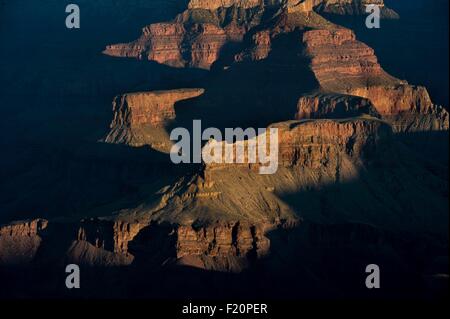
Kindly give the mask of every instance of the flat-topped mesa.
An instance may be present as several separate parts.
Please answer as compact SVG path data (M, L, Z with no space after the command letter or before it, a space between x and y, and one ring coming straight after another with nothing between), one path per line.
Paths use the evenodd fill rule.
M297 107L298 111L295 116L296 120L307 119L317 119L326 118L330 119L337 118L345 118L359 116L364 114L378 118L381 118L380 114L368 99L363 98L356 96L337 94L313 94L301 97L298 102Z
M366 7L369 5L377 5L380 9L380 17L384 19L398 19L399 15L393 10L385 6L384 0L312 0L316 3L315 8L318 12L323 13L333 14L340 15L366 15Z
M313 30L305 32L303 36L303 41L305 48L305 52L311 59L311 68L322 89L328 92L335 92L368 98L382 116L392 122L396 131L448 129L448 112L441 107L434 106L425 87L410 85L406 82L393 77L384 71L379 64L373 49L356 40L354 32L347 29L339 28L324 30ZM421 120L419 116L426 116L427 120ZM417 126L417 121L422 122Z
M164 127L176 118L175 109L176 102L198 97L204 93L204 89L196 88L181 89L162 91L131 93L118 96L113 100L113 119L110 127L111 129L104 141L111 143L124 143L134 146L146 145L157 146L158 143L170 143L166 139ZM170 145L160 145L157 149L162 148L166 148ZM162 137L165 141L157 141Z
M179 89L163 91L143 92L126 94L116 97L113 103L114 118L111 126L119 125L136 126L146 124L156 127L162 127L168 124L171 120L175 119L175 111L174 106L176 102L193 98L201 95L205 91L202 89L195 88L191 89Z
M268 127L278 129L278 162L280 166L286 167L301 166L302 168L321 169L338 166L340 158L344 156L358 163L376 153L379 145L390 140L392 129L387 123L374 118L354 118L350 119L302 121L289 121L274 124ZM212 163L206 164L206 171L241 167L255 170L261 167L258 154L255 155L256 163L249 163L249 140L229 144L221 142L223 155L226 148L233 149L233 156L238 164L227 164L232 162L227 160L231 155L229 153L223 157L222 163ZM236 152L239 146L244 150L243 155L237 157ZM269 135L267 134L267 147L270 148ZM257 137L253 139L257 147ZM210 153L214 156L214 150Z
M279 160L281 165L289 167L293 166L312 167L310 168L337 167L340 165L339 161L344 157L350 158L356 162L362 162L376 153L379 147L385 143L390 141L392 131L388 124L375 119L352 119L348 120L330 120L300 121L292 121L275 124L270 127L278 127L279 135Z
M228 8L233 6L245 9L248 9L268 5L266 6L279 5L283 0L190 0L188 5L188 9L197 9L216 10L220 8Z
M315 11L320 13L324 13L342 15L366 15L366 8L369 5L377 5L380 9L380 17L387 19L396 19L400 16L393 10L386 7L383 0L287 0L287 7L288 13L304 12Z

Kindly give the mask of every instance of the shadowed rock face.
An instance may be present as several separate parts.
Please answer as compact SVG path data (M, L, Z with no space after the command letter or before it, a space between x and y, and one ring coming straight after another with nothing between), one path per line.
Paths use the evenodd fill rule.
M376 109L368 99L362 98L355 96L350 96L334 94L315 94L301 97L298 102L297 108L296 119L332 118L345 118L357 116L365 114L379 118L381 117Z

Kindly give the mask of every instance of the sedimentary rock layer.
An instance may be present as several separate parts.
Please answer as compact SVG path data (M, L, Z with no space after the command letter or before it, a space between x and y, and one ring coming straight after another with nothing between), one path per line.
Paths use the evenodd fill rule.
M367 98L375 107L379 113L388 119L399 119L398 115L405 115L401 123L393 122L394 127L399 130L421 130L448 129L448 112L441 107L433 105L427 91L424 87L410 85L406 82L395 78L386 73L379 64L373 50L366 45L356 40L354 31L339 28L326 30L312 30L304 33L303 38L306 53L311 59L311 68L324 91L353 95ZM430 118L418 127L414 121L407 121L411 114L418 116L424 116Z
M206 163L205 170L206 183L214 185L215 180L214 176L217 170L243 169L253 173L257 174L262 166L268 166L270 163L262 163L260 154L256 151L262 137L267 140L267 151L271 148L271 141L277 142L277 148L270 152L277 150L277 154L266 153L272 161L277 160L277 171L281 168L293 169L310 170L323 173L328 172L338 172L341 168L344 161L356 166L363 164L369 158L379 153L379 149L385 149L391 140L392 130L389 124L375 118L355 118L351 119L327 120L310 120L290 121L273 124L268 129L277 129L277 140L269 140L270 134L260 136L231 144L224 142L219 143L211 147L211 142L204 147L204 151L215 155L215 151L222 150L222 161ZM219 185L215 185L212 189L223 190ZM220 198L225 198L223 191ZM272 175L277 177L277 172Z
M299 120L302 119L337 118L345 118L363 115L364 114L376 117L380 117L379 113L368 99L355 96L336 94L314 94L304 96L299 99L297 107L298 112L296 114L295 118Z
M279 147L280 161L284 166L296 166L316 168L339 165L338 162L342 156L348 156L356 160L363 160L376 153L380 143L386 142L390 139L391 131L390 127L385 123L378 120L345 120L339 121L327 120L323 120L307 122L290 122L277 124L273 126L279 128L279 137L280 143Z
M204 93L204 89L177 89L179 90L159 91L150 92L130 93L116 97L113 103L114 118L111 127L123 125L131 127L146 124L156 127L163 127L176 117L174 106L176 102L196 97Z
M269 253L269 241L264 235L269 226L248 224L239 222L229 223L216 223L211 225L199 227L178 225L161 225L132 222L90 219L75 223L55 223L44 220L35 220L17 223L0 227L0 266L15 264L25 265L34 262L41 262L48 258L48 253L41 249L41 254L37 256L37 251L44 245L52 245L56 247L64 243L59 255L52 257L62 261L66 257L70 262L100 266L115 265L128 265L137 257L149 257L161 255L165 258L176 259L199 256L217 258L235 257L245 259L254 259ZM50 224L51 230L46 233L45 228Z
M113 119L110 127L111 129L104 141L111 143L124 143L135 146L146 145L150 145L156 148L166 149L170 144L166 135L165 127L176 118L175 109L175 105L177 102L197 97L204 93L204 89L177 89L179 90L160 91L133 93L117 96L113 102Z
M122 57L129 57L149 60L175 67L187 67L209 68L212 63L217 60L221 49L227 41L227 36L224 30L212 24L207 23L188 26L176 22L172 23L163 23L153 24L144 28L142 37L136 41L132 43L111 45L107 47L104 53L108 55Z

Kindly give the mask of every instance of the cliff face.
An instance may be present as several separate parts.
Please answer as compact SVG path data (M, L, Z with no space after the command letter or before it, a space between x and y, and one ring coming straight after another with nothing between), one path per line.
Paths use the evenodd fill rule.
M424 87L410 85L387 74L379 64L373 50L364 44L356 40L353 31L344 29L333 29L331 30L314 30L305 32L303 38L306 53L311 57L311 68L321 86L324 90L363 97L368 99L382 116L391 121L397 131L448 130L448 112L441 107L433 105L427 91ZM428 119L417 125L417 119L421 116Z
M47 227L47 221L41 219L24 222L17 222L13 224L0 227L0 265L6 265L25 264L31 262L38 250L42 240L40 236L41 232Z
M204 255L211 257L225 257L230 256L255 258L263 256L269 252L270 242L265 236L265 232L269 229L263 225L253 225L246 223L230 223L218 224L197 229L191 226L180 226L177 230L177 258L182 258L187 256Z
M198 228L193 226L173 225L166 226L150 225L136 221L132 222L91 219L75 223L68 222L63 224L50 222L43 220L33 220L0 227L0 266L20 264L42 263L48 260L72 262L80 265L101 266L124 266L129 265L137 258L152 258L162 255L161 263L171 259L176 260L200 257L205 258L227 258L231 257L241 259L244 266L246 260L262 257L269 252L269 240L264 236L269 226L235 222L231 223L218 223ZM60 247L59 256L46 250L45 246ZM240 266L222 270L241 271ZM49 223L51 231L45 231Z
M379 147L390 140L390 127L380 121L360 119L349 121L320 120L311 122L294 121L279 123L272 126L279 129L279 172L264 179L257 171L257 165L241 164L218 164L206 165L199 174L190 179L182 178L176 183L160 192L159 204L151 210L105 219L90 218L77 221L55 221L37 220L0 227L0 264L44 262L48 260L65 260L85 265L127 265L144 259L153 258L161 264L168 260L172 260L218 270L239 271L253 261L270 253L270 242L266 234L277 227L295 227L299 225L299 219L289 206L280 199L278 192L297 189L308 185L320 175L324 183L338 179L344 180L356 172L358 166L363 165L366 157L377 153ZM46 247L59 247L55 252ZM234 180L241 180L238 186Z
M205 91L202 89L178 89L180 90L158 91L153 92L131 93L116 97L113 103L113 108L114 118L111 127L124 125L130 127L146 124L156 127L163 127L175 119L175 111L174 106L177 102L193 98L201 95Z
M111 130L104 140L109 143L123 143L134 146L149 145L156 149L167 151L170 147L171 143L166 134L165 127L176 118L175 109L175 104L180 101L194 98L203 94L204 89L180 89L176 90L148 92L126 94L115 98L113 102L113 119L110 126Z
M212 63L218 59L221 49L227 41L227 35L225 30L210 23L195 24L187 26L181 23L162 23L154 24L144 28L142 37L133 43L112 45L107 47L104 53L108 55L120 57L129 57L149 60L175 67L180 67L209 68Z
M368 99L363 98L356 96L351 96L335 94L315 94L301 97L298 102L297 107L298 112L296 113L295 118L299 120L302 119L339 118L345 118L363 115L364 114L379 118L381 117L376 109Z
M385 142L390 139L391 129L387 124L377 120L369 120L335 121L323 120L323 121L300 123L302 122L289 122L273 126L279 128L280 142L279 149L281 165L290 166L310 167L314 169L318 169L329 166L339 170L340 162L343 156L347 156L355 161L364 160L376 153L380 143Z
M143 28L142 36L138 40L128 43L110 45L106 47L104 54L112 56L136 58L142 60L148 60L175 67L185 67L209 69L213 63L219 59L226 44L231 43L241 42L246 32L252 27L257 26L265 11L262 1L242 1L238 3L234 1L190 1L189 9L178 15L173 21L162 23L156 23Z
M345 15L366 15L366 6L374 4L380 6L380 17L386 19L398 19L399 15L393 10L385 6L384 1L382 0L325 0L321 1L314 1L316 2L320 2L315 4L317 11L330 14Z
M225 8L233 6L239 7L245 9L253 8L259 6L266 4L276 3L276 0L217 0L190 0L188 5L188 9L197 9L216 10L220 8Z
M392 85L402 82L387 74L379 65L373 49L358 41L353 31L346 29L338 28L336 29L325 29L308 31L304 33L303 38L306 53L311 57L311 67L322 87L326 90L337 92L341 92L350 88L368 85Z

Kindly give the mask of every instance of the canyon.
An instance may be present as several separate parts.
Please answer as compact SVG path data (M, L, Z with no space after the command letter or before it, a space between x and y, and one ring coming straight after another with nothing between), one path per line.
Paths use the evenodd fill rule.
M389 269L392 282L386 291L387 296L398 297L412 276L410 295L421 297L436 292L430 282L439 282L442 260L448 245L448 166L436 161L417 142L423 136L430 147L442 147L435 135L448 134L449 116L445 107L434 104L426 88L397 78L384 70L373 49L357 39L355 31L329 21L328 15L353 16L364 15L364 6L369 3L381 5L383 19L402 19L382 1L348 0L192 0L170 21L159 21L143 27L138 40L105 45L102 57L128 63L137 62L136 66L157 65L168 79L156 89L146 90L146 82L127 92L117 92L111 96L112 110L106 134L96 141L103 155L79 155L68 174L73 180L87 167L90 175L101 174L108 184L119 183L119 192L128 196L108 198L76 214L40 217L0 225L0 276L8 287L16 287L17 267L22 267L32 274L60 268L69 263L78 264L92 281L94 295L156 297L195 293L203 297L223 291L225 295L299 296L303 297L370 296L368 292L362 291L353 276L374 260ZM279 167L275 174L259 175L260 164L245 160L241 163L202 163L172 165L168 154L173 144L169 137L172 128L188 126L195 119L201 119L206 127L262 127L278 129ZM43 295L66 294L48 284L42 287ZM45 172L65 167L54 161ZM202 76L189 81L193 70ZM248 144L248 139L234 142L234 149L240 143ZM97 284L112 279L112 286ZM30 294L41 290L32 288Z

